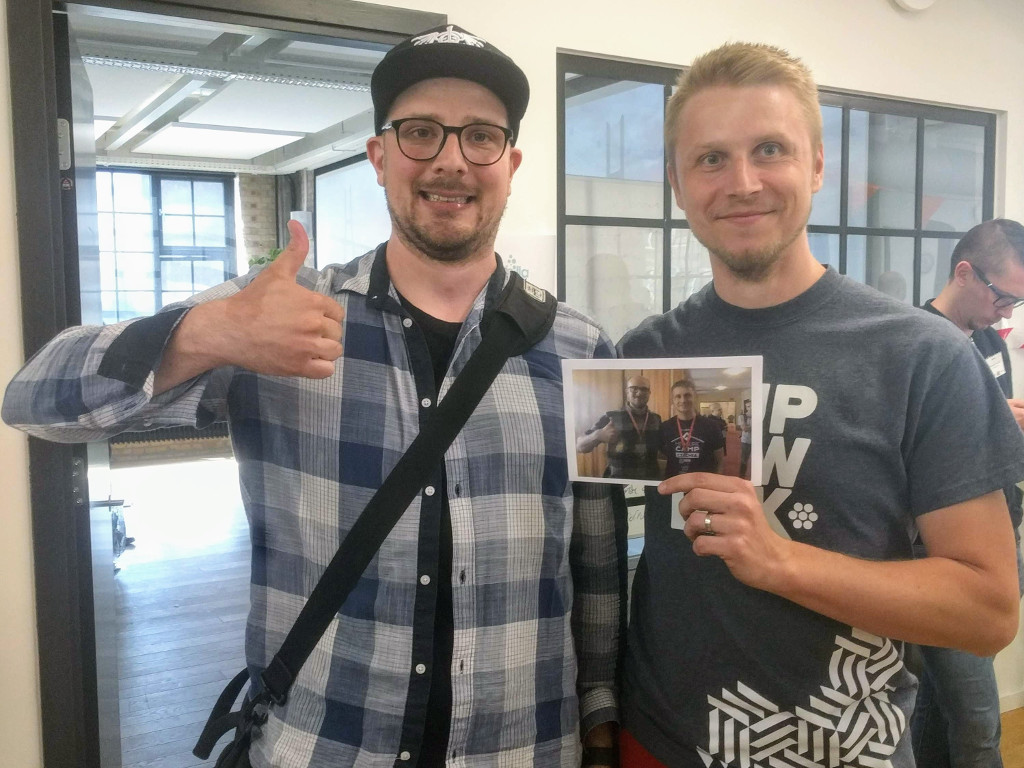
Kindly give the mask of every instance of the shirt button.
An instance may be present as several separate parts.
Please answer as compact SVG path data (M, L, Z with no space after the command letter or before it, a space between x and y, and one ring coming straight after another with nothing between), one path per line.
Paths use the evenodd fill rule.
M460 583L465 583L466 577L466 573L464 569L460 573L459 577Z
M461 485L457 483L455 486L454 491L456 496L460 496L461 494Z
M423 398L421 401L421 406L424 408L428 408L431 406L432 402L430 398Z
M435 488L432 486L427 486L424 491L427 496L433 496L435 492Z
M407 761L411 759L411 755L410 752L406 751L402 751L399 756L399 759L403 761Z
M416 665L415 670L417 674L424 674L426 671L426 666L421 663Z
M419 580L422 585L428 585L430 582L430 576L425 574L421 576Z
M409 328L411 327L413 323L412 319L408 318L403 318L402 323L405 328Z

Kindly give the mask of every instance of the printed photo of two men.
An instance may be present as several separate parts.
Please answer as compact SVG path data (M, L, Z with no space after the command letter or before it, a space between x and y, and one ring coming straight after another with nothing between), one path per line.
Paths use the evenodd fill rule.
M565 388L566 440L571 480L653 485L681 473L708 472L750 479L760 485L761 429L760 385L754 386L763 379L761 357L719 357L709 358L563 361Z

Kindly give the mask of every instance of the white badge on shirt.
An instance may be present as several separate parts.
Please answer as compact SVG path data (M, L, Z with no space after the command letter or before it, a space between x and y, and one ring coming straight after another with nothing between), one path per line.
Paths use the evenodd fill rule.
M1002 354L997 352L985 359L993 375L997 379L1005 374L1006 372L1005 366L1002 358Z

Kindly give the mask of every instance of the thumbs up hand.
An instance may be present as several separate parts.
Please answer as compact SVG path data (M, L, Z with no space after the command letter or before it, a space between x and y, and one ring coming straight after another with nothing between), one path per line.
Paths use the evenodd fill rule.
M237 366L258 373L319 379L330 377L334 371L334 362L342 353L341 337L344 312L333 299L296 284L296 277L308 252L308 239L301 225L292 220L287 224L292 238L285 250L244 288L230 297L198 304L186 314L172 335L155 373L153 395L160 394L207 371L223 366Z
M333 299L296 284L296 277L308 252L309 240L303 228L297 221L288 221L288 227L291 238L283 252L239 293L225 300L225 320L229 323L234 340L233 363L252 371L273 375L298 376L317 379L331 376L334 371L334 361L342 354L341 327L344 312Z

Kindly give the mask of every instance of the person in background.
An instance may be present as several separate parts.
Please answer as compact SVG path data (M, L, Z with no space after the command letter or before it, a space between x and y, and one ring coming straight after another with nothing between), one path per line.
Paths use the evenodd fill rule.
M763 488L737 477L701 472L673 476L647 495L644 548L633 581L620 740L622 766L696 768L783 765L912 767L914 762L908 728L917 682L904 663L904 642L923 643L990 655L1011 642L1017 630L1019 605L1013 537L1002 488L1024 476L1024 439L994 378L965 336L948 323L834 272L816 260L808 242L807 221L824 173L821 115L814 81L806 65L778 47L734 42L696 58L667 104L665 132L669 181L694 234L709 251L713 281L670 312L647 320L619 342L624 357L763 356L765 415ZM913 530L918 529L928 556L913 559ZM674 506L670 494L686 494Z
M720 403L714 403L711 407L711 412L709 417L721 430L723 442L723 454L727 454L727 443L728 423L723 416L723 411Z
M992 658L940 647L920 646L923 668L911 727L917 764L931 768L1002 768L1000 749L1001 730L999 696ZM1014 399L1009 354L1004 339L992 326L1000 320L1009 319L1014 308L1024 303L1024 226L1014 220L998 219L982 223L969 230L953 249L949 280L937 297L926 302L923 308L952 322L972 342L999 385L1019 425L1024 425L1024 401ZM1019 589L1024 589L1019 542L1019 528L1022 518L1021 490L1013 483L1003 488L1017 545Z
M752 449L752 441L751 406L749 398L743 401L743 409L741 414L738 419L738 424L741 432L740 437L740 449L741 447L739 470L739 477L749 479L748 474L748 470Z
M388 241L355 261L317 271L302 266L309 243L300 225L290 223L291 243L272 264L151 316L104 327L69 328L32 357L7 388L2 411L6 422L49 441L88 441L158 425L204 425L223 418L229 422L253 542L251 602L245 652L255 687L336 549L481 342L483 329L510 279L493 245L522 152L516 145L530 92L525 75L509 57L481 38L451 24L408 38L385 54L370 79L376 132L366 152L386 195L392 228ZM609 486L568 482L559 358L613 357L616 351L598 325L560 304L551 329L532 349L510 358L419 494L386 540L296 679L285 704L272 706L248 753L254 768L335 768L350 766L530 765L572 768L583 765L614 764L616 685L624 590L624 519L616 518ZM522 302L544 300L543 292L527 285Z

